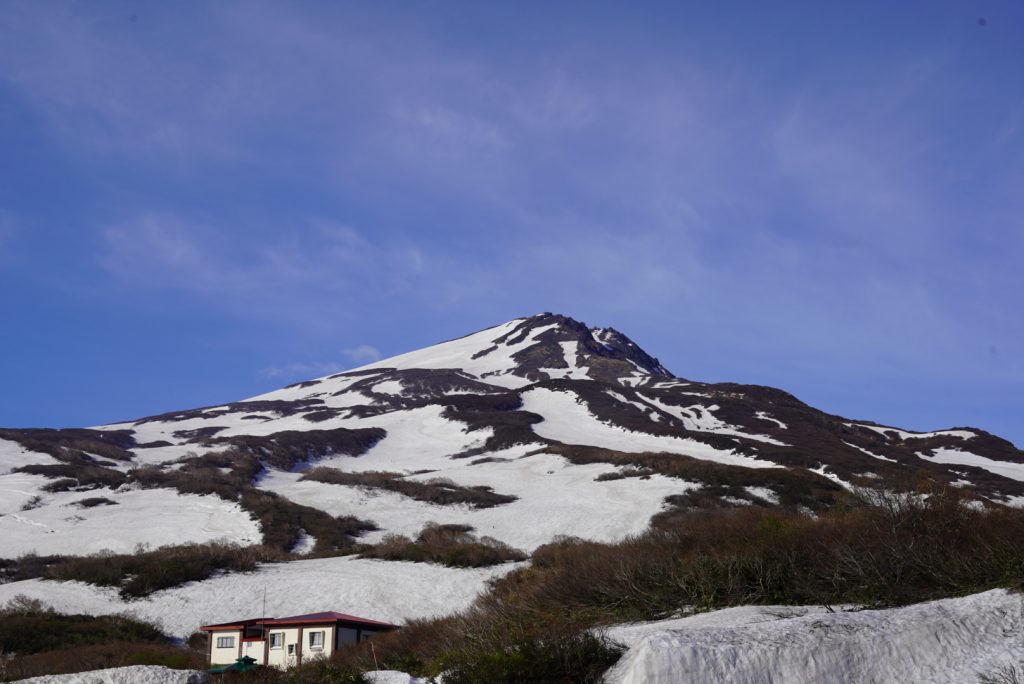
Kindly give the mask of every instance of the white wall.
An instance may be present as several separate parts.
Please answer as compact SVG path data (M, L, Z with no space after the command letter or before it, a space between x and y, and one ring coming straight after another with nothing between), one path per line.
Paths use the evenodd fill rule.
M299 628L280 628L270 627L268 630L268 639L272 635L278 633L284 633L284 642L282 646L277 648L270 648L268 652L268 660L267 664L281 668L291 667L297 663L296 655L288 655L288 645L297 647L299 636Z
M239 656L239 644L242 634L241 630L223 630L211 632L212 646L210 662L215 665L233 664ZM233 637L232 647L218 648L217 643L218 639L224 637Z
M245 641L242 643L243 649L242 655L252 657L260 664L264 664L264 659L265 643L262 639L258 641Z

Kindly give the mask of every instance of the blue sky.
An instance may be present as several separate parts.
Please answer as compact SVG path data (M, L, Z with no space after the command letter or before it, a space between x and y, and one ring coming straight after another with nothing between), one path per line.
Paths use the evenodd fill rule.
M786 3L266 3L48 2L5 0L0 7L0 365L0 425L87 425L235 399L467 333L514 317L548 310L624 331L681 377L776 385L827 411L918 429L973 424L1024 444L1024 5L1018 2Z

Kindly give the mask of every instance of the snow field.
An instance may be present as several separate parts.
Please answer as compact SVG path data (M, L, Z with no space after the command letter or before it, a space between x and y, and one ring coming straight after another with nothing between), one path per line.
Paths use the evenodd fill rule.
M58 461L47 454L28 450L16 442L0 439L0 475L9 473L17 467L28 465L49 465L58 463Z
M616 467L606 464L573 465L561 456L544 453L521 457L517 449L495 455L515 458L473 466L468 459L448 460L436 471L410 477L419 481L442 477L462 486L488 486L498 493L519 496L518 500L490 508L477 509L466 505L439 505L415 500L394 492L299 480L300 474L271 471L258 485L298 503L317 508L336 516L349 514L375 522L382 529L360 537L371 544L390 532L415 537L427 523L472 525L480 536L490 536L528 552L560 535L575 536L595 541L612 542L645 530L651 517L662 510L664 497L696 488L694 484L654 474L649 479L627 478L598 482L596 476L616 471ZM345 470L356 470L346 466L358 465L361 470L378 469L370 455L334 464Z
M656 398L640 394L644 400L681 421L687 430L713 433L740 437L771 444L782 446L788 445L770 436L748 433L726 423L715 416L713 411L720 409L718 405L706 406L695 404L688 407L682 407L664 403Z
M386 436L363 455L355 458L341 455L318 460L316 464L346 470L381 470L405 472L443 468L451 462L449 457L475 447L482 446L492 434L492 429L488 428L476 431L467 431L465 423L449 420L443 416L444 406L429 405L424 407L405 411L397 411L364 419L353 419L345 422L345 427L354 428L380 427L386 431Z
M672 684L690 682L845 684L851 682L910 682L952 684L977 681L979 675L1024 660L1024 598L999 589L985 593L885 610L826 613L819 607L742 607L656 623L608 628L607 635L630 648L604 679L607 684Z
M42 489L50 480L44 476L19 473L9 473L0 476L0 516L4 516L19 512L23 507L33 505L29 502L36 497L41 497L45 495ZM0 540L0 556L3 551L3 542ZM0 517L0 526L4 518Z
M513 331L524 319L515 320L460 338L389 358L355 369L359 371L380 368L412 369L437 369L454 368L459 369L485 382L507 387L519 387L529 384L530 380L511 374L517 365L511 356L537 343L537 339L541 334L558 327L557 323L535 328L521 341L514 343L495 343L495 340ZM473 356L496 345L496 349L477 358Z
M775 463L720 449L692 439L655 435L632 431L600 421L575 394L536 387L523 393L523 409L541 415L545 420L532 426L534 432L540 436L567 444L601 447L630 453L657 452L675 453L724 464L755 468L778 467Z
M85 555L102 551L130 553L141 543L154 548L193 542L200 543L222 540L243 544L259 543L261 535L258 523L236 504L213 496L182 494L166 489L136 490L103 488L82 492L39 493L41 500L36 507L25 510L9 511L8 500L16 502L26 494L8 497L7 490L16 486L16 478L31 479L36 488L48 480L34 476L8 475L0 477L0 491L4 491L4 515L0 516L0 557L13 558L32 552L42 555ZM102 505L86 508L74 505L76 501L100 496L114 501L117 505Z
M126 613L157 623L171 636L185 638L200 626L262 615L265 588L267 615L297 615L331 610L394 623L413 618L426 618L448 614L466 608L485 587L488 580L508 572L518 566L513 564L481 569L459 569L430 564L338 557L262 565L256 572L226 574L162 591L145 598L127 602L121 600L115 589L94 586L78 582L61 582L34 579L0 585L0 606L19 595L37 599L61 612L100 615Z

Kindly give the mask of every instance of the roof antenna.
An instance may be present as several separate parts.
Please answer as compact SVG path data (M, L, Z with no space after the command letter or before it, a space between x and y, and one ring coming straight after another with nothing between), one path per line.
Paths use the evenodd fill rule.
M265 625L266 613L266 586L265 584L263 595L263 604L261 622L261 636L266 640L266 629Z

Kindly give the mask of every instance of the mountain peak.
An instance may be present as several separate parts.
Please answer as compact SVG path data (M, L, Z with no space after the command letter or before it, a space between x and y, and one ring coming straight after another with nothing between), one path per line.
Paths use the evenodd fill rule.
M625 335L612 328L589 327L584 323L564 315L544 312L525 318L520 318L459 338L366 365L351 372L359 372L374 369L439 369L458 370L480 381L505 387L517 387L534 382L555 379L591 379L620 384L635 385L650 377L674 377L662 364Z

